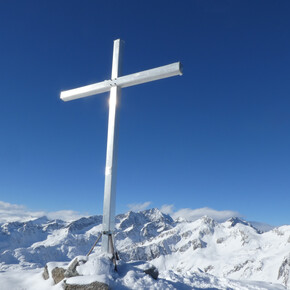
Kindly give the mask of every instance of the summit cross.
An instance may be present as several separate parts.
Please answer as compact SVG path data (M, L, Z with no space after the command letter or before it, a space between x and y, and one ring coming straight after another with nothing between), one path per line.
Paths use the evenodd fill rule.
M182 66L180 62L178 62L144 71L124 76L121 75L122 63L123 43L120 39L114 40L111 79L85 86L61 92L60 97L63 101L68 101L110 91L109 108L108 128L106 157L105 180L104 192L103 215L102 249L103 252L110 252L114 254L112 239L112 235L114 231L115 223L116 182L117 164L117 153L118 137L119 117L120 105L121 89L127 87L178 75L182 75Z

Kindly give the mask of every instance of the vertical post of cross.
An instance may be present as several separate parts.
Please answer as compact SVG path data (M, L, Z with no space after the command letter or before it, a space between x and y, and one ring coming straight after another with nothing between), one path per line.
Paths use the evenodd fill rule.
M119 123L119 116L121 92L121 88L117 86L112 86L110 90L109 109L108 131L107 140L106 165L105 172L104 200L103 209L103 224L102 247L103 252L113 253L114 249L111 249L111 244L109 240L109 235L113 233L115 225L115 215L116 193L116 184L117 162L118 137ZM122 63L123 41L118 39L114 41L113 55L111 79L113 81L121 76Z
M128 87L145 83L182 74L182 66L180 62L173 63L168 65L139 72L124 76L121 76L122 49L123 45L122 40L118 39L114 41L112 70L111 79L89 85L61 92L60 98L64 101L68 101L86 97L110 91L108 131L107 142L106 164L105 175L103 214L102 247L102 252L113 253L114 257L113 240L112 240L115 224L116 185L117 161L117 153L119 122L119 116L121 92L121 88Z

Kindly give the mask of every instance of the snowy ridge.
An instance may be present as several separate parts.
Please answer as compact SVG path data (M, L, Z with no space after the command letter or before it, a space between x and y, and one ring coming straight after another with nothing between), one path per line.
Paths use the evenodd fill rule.
M264 232L258 229L250 223L237 218L232 218L223 223L219 223L206 216L193 222L181 220L175 221L168 215L162 213L157 209L151 209L137 213L130 212L116 216L116 226L115 241L122 263L136 263L140 261L149 261L158 268L162 279L170 277L171 281L181 281L178 283L184 283L185 276L189 282L197 275L211 279L217 279L215 285L227 284L230 290L230 280L226 282L221 279L232 279L241 281L245 280L260 281L271 283L278 283L290 289L290 226L283 226ZM74 221L70 223L58 220L51 221L45 217L33 221L23 222L13 222L0 225L0 271L9 271L13 269L34 269L41 268L49 261L69 261L76 256L86 254L100 233L102 216L93 216ZM100 244L95 248L95 254L100 252ZM265 289L284 289L282 288L270 288L269 284Z

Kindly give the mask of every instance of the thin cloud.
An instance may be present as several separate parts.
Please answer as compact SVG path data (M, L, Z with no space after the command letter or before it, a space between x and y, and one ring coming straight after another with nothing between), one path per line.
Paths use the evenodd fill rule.
M230 210L224 210L220 211L212 209L207 207L196 209L185 208L174 211L174 205L170 205L164 204L160 209L163 213L171 215L174 219L178 219L180 218L184 219L188 221L194 221L204 216L208 216L219 222L223 222L232 217L242 217L242 215L238 212Z
M166 205L162 205L160 209L160 211L164 213L165 214L167 214L172 215L174 212L174 205L170 205L164 204Z
M129 204L127 205L129 209L130 210L136 212L142 211L146 209L150 206L151 202L149 201L142 203L137 203Z
M85 214L82 214L76 211L70 210L59 210L61 211L50 212L46 213L46 216L50 219L59 219L65 221L71 221L76 220L82 217L86 217L89 215Z
M26 207L22 205L12 204L6 202L0 201L0 223L10 222L19 221L26 221L28 220L37 218L45 215L46 214L42 211L29 211Z
M23 205L11 204L6 202L0 201L0 223L12 222L19 221L26 221L44 216L46 216L50 219L60 219L66 221L70 221L75 220L84 216L87 216L78 212L70 210L64 210L52 212L38 211L32 211L28 209Z

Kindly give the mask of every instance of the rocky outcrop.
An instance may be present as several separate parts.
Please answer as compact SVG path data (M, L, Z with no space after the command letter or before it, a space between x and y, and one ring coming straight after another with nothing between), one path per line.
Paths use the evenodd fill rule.
M279 269L278 274L278 278L276 279L282 279L283 284L287 287L290 282L290 255L287 257L285 257L282 263L282 264Z
M149 275L154 279L157 280L158 278L159 273L158 269L154 266L152 266L149 268L144 270L144 274L145 273Z
M45 265L44 271L42 275L44 279L45 280L49 279L49 274L47 265Z
M54 284L57 284L65 278L76 277L74 276L79 276L79 274L76 269L76 268L80 263L82 264L86 262L86 260L84 259L76 258L67 266L69 267L62 268L64 267L53 266L49 263L45 265L44 270L42 275L45 280L49 279L51 276L52 280L53 278ZM49 264L50 266L47 265Z
M67 284L67 283L65 280L62 286L64 290L108 290L109 288L109 286L107 284L99 282L96 281L89 284L79 285L81 284Z
M205 242L198 238L199 239L194 239L192 242L193 250L205 248L207 244Z
M64 268L54 267L56 268L52 269L51 274L55 284L57 284L65 278L64 274L66 270Z

